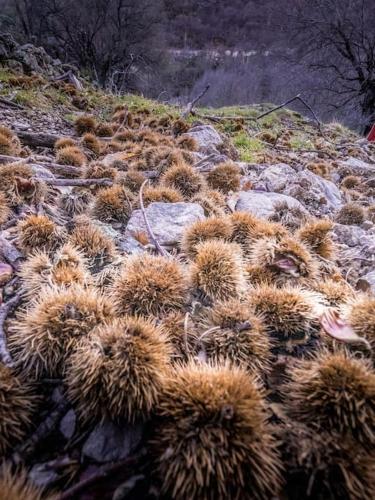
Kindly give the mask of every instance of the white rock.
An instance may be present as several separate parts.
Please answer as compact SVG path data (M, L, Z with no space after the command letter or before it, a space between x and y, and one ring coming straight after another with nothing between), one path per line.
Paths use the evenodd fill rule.
M200 150L208 153L215 149L224 142L223 141L220 135L215 128L210 125L197 125L188 131L187 135L193 137L198 143Z
M156 202L150 204L145 210L151 228L160 244L170 246L176 245L180 240L185 228L197 220L202 220L205 218L203 209L199 204L179 202L180 203L168 203ZM127 226L125 236L133 234L140 231L147 234L147 230L141 210L135 210L132 214Z
M289 208L299 208L304 213L308 214L308 213L301 203L297 200L289 196L283 194L271 192L265 192L250 191L246 192L240 192L238 201L235 207L237 211L245 211L253 214L261 218L268 218L273 214L275 205L282 202L287 204Z

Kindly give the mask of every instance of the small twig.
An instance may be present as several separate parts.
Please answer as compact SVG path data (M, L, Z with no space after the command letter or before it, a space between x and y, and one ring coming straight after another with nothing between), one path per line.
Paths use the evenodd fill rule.
M257 116L255 119L258 120L269 115L270 114L286 106L296 100L300 98L300 93L292 98L286 101L280 105L273 108L272 109Z
M16 450L12 456L12 460L16 465L23 461L32 454L39 444L47 438L56 427L68 410L70 406L69 402L64 399L51 411L46 418L38 427L32 435Z
M143 199L143 191L144 187L149 181L147 178L142 184L139 194L140 206L148 234L153 243L155 247L162 256L168 256L167 252L164 250L156 238L150 226L146 213L144 206Z
M10 300L0 306L0 357L2 362L7 366L12 367L14 363L9 352L7 348L6 342L6 338L4 330L4 324L6 320L8 315L18 306L21 301L23 293L19 292L10 299Z
M79 482L61 494L58 498L58 500L69 500L78 498L79 493L86 490L93 485L102 480L106 478L112 474L127 467L129 467L137 463L145 454L145 450L141 449L137 454L115 463L105 465L101 467L95 472L88 477Z
M189 354L188 335L188 327L189 315L190 317L189 312L187 312L184 319L184 339L186 354L187 355Z
M27 109L23 106L10 100L3 97L0 97L0 103L4 104L8 106L17 108L23 110Z
M43 180L46 184L54 186L95 186L93 185L100 186L112 186L114 181L108 178L92 179L42 179L34 178L37 180Z
M195 105L208 91L210 87L210 84L208 84L202 92L195 98L190 102L189 102L184 110L181 115L182 119L186 119L193 110L193 109Z

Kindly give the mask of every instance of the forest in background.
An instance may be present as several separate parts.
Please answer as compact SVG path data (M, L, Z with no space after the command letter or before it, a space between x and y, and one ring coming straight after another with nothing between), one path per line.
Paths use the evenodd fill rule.
M264 102L281 102L301 92L324 120L337 119L364 133L375 119L375 3L371 0L234 0L230 2L223 0L79 0L0 0L0 31L12 33L18 41L43 46L52 55L75 66L99 85L117 93L135 92L164 101L185 103L209 83L210 89L201 103L210 106L243 105Z

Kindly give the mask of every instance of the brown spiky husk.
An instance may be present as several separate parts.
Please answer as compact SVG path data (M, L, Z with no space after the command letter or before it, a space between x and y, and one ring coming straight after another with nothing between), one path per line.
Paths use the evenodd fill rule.
M105 178L114 180L117 176L117 172L115 168L107 166L103 164L98 162L94 162L86 167L83 173L84 178L92 179L96 179Z
M11 130L6 127L0 127L0 154L5 155L14 156L18 156L21 151L21 144L18 138Z
M319 280L313 288L318 293L322 294L325 300L329 306L338 308L344 303L353 298L355 293L351 286L344 280L325 279L323 280Z
M58 226L48 217L44 215L30 215L18 223L17 228L17 243L23 252L28 253L37 250L53 251L63 242L66 237L65 231L62 227Z
M240 189L241 171L239 167L235 164L231 162L226 162L224 163L218 164L215 168L211 170L207 176L207 180L208 184L212 189L216 189L226 194L232 191L237 191Z
M249 261L251 265L259 267L261 276L262 270L266 273L272 273L272 282L278 285L291 284L310 284L316 280L319 276L319 267L317 262L312 256L307 247L292 237L284 237L279 240L272 238L262 238L255 242L250 250ZM296 269L292 274L283 271L277 268L277 259L284 258L291 259L295 263Z
M59 207L66 212L67 215L71 217L82 214L86 210L93 199L93 195L89 189L81 188L75 188L70 192L62 195L59 199Z
M225 197L218 191L205 189L194 196L191 200L192 203L197 203L201 205L204 211L206 217L214 216L221 217L225 216L225 204L226 206Z
M341 436L353 438L363 445L372 448L375 443L375 375L369 363L363 360L354 359L344 351L333 353L322 351L313 359L301 361L290 371L290 381L284 386L286 404L291 417L309 425L318 433L324 430L337 433Z
M187 299L188 283L184 269L178 261L165 257L142 254L129 257L120 276L115 282L113 288L113 297L117 310L121 314L141 314L145 315L152 314L156 316L174 310L178 310L183 307Z
M274 237L278 239L283 236L287 236L287 230L280 224L259 219L253 215L246 212L239 212L237 211L230 215L233 228L232 236L231 240L241 246L244 255L248 255L255 240L265 237Z
M102 148L102 146L95 134L91 133L85 133L82 138L82 145L86 148L91 151L96 155L100 155Z
M317 500L340 500L344 499L367 500L373 499L375 494L375 456L349 440L344 440L338 433L327 432L323 429L319 432L293 421L279 429L279 436L282 442L282 452L286 475L285 495L292 500L299 500L303 498L313 498Z
M7 199L5 193L4 193L0 191L0 225L4 224L9 218L11 214L11 210Z
M352 225L361 224L365 219L365 212L362 206L352 203L348 203L341 208L336 217L336 221L340 224L348 225Z
M370 343L373 349L375 349L375 298L372 296L359 296L356 300L352 300L349 302L347 307L344 307L344 313L348 320L351 326L357 334L357 335L365 337Z
M188 227L184 232L181 244L182 251L190 258L194 258L196 254L196 248L199 243L209 240L222 240L227 241L230 239L232 232L232 225L230 219L227 217L212 217L201 221L198 220Z
M19 470L13 473L11 466L5 463L0 468L0 498L3 500L57 500L57 495L46 495L43 490L43 489L35 485L29 481L27 474L25 470Z
M15 163L9 163L4 165L0 165L0 191L5 195L9 202L11 206L17 205L23 203L23 196L19 193L18 186L19 180L23 180L27 181L31 180L33 173L32 168L28 165L21 162L17 162Z
M171 357L173 362L185 362L197 353L198 342L197 341L197 332L192 319L189 314L182 311L173 311L162 317L160 323L160 327L166 335L172 347Z
M38 406L39 399L35 392L35 389L31 383L23 379L0 361L0 458L8 452L12 446L20 442L30 428ZM0 488L0 497L3 492Z
M161 484L162 493L169 498L215 500L228 498L235 499L266 499L279 494L281 483L281 466L275 441L272 436L265 409L264 396L257 383L247 372L236 367L209 365L211 364L190 364L176 369L168 379L158 408L159 421L151 441L151 448L155 463L155 468Z
M205 180L201 174L185 163L179 163L169 168L161 178L161 183L168 187L176 189L182 193L182 195L188 199L196 194L205 187Z
M183 196L182 196L181 192L175 189L162 186L156 186L154 187L149 187L144 190L144 194L143 201L145 206L149 205L150 203L157 202L172 203L183 202L184 200Z
M67 147L75 147L77 146L76 142L72 139L67 137L64 137L57 140L54 145L54 148L57 152L57 150L66 148Z
M81 250L87 260L92 272L98 272L102 267L115 259L117 255L114 241L102 229L96 225L86 216L81 216L76 218L76 225L69 238L69 242Z
M335 254L335 248L329 234L333 228L333 223L327 219L321 219L323 220L314 221L307 223L302 227L299 230L296 235L298 239L307 245L316 254L325 259L333 259Z
M146 419L157 403L165 374L168 369L170 357L170 349L167 341L162 331L151 322L145 319L128 316L114 321L104 326L99 326L91 332L90 337L77 348L70 358L67 370L66 381L68 398L72 401L83 421L111 419L117 421L126 420L132 422L137 419Z
M117 182L124 187L128 189L133 193L138 194L142 185L145 180L144 174L133 169L130 170L123 174L118 177Z
M57 150L56 159L57 163L65 165L70 165L78 167L82 167L83 165L87 163L87 159L83 152L76 146L67 146Z
M95 117L94 117L90 115L85 115L78 118L77 118L74 124L77 134L81 136L82 135L86 133L95 133L95 130L97 125Z
M234 297L238 297L244 292L245 284L243 265L241 257L241 250L238 245L218 240L211 240L197 244L196 250L196 256L194 261L191 266L191 281L193 285L202 296L210 301L221 300L226 300Z
M67 242L56 254L52 255L45 252L37 251L26 260L22 265L19 274L22 289L26 297L32 298L39 294L44 287L51 286L55 286L68 287L75 284L78 284L83 286L89 283L90 279L87 269L86 261L82 253L72 245Z
M64 372L66 359L79 342L97 325L109 320L113 317L113 309L110 301L102 296L93 289L87 289L77 286L72 286L67 289L52 288L44 289L42 294L29 308L19 312L16 319L10 327L9 346L14 358L19 366L32 377L39 378L43 376L59 376Z
M286 286L278 289L275 285L259 285L249 292L249 304L254 313L262 318L267 329L272 338L280 345L285 341L291 343L291 349L294 342L303 344L307 343L311 335L319 329L319 324L317 314L315 308L315 299L314 295L298 287L294 287Z
M92 209L92 215L102 222L119 222L126 223L129 219L131 215L134 201L134 196L130 191L119 185L114 185L114 186L100 190L96 195Z
M268 370L271 357L270 346L270 341L262 321L250 311L249 305L236 299L232 299L225 302L218 302L211 309L206 309L197 324L198 336L203 349L209 359L216 362L229 361L235 365L239 365L254 373L261 375Z

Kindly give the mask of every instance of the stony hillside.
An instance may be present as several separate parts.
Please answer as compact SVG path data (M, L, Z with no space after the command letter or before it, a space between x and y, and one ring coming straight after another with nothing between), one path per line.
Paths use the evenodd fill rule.
M196 108L191 112L134 96L113 96L75 79L68 67L51 74L49 60L45 72L14 65L0 69L0 457L5 461L0 473L0 498L120 499L131 498L222 499L315 498L374 498L375 382L373 350L375 343L375 146L336 123L324 124L284 108L271 112L273 105L216 109Z

